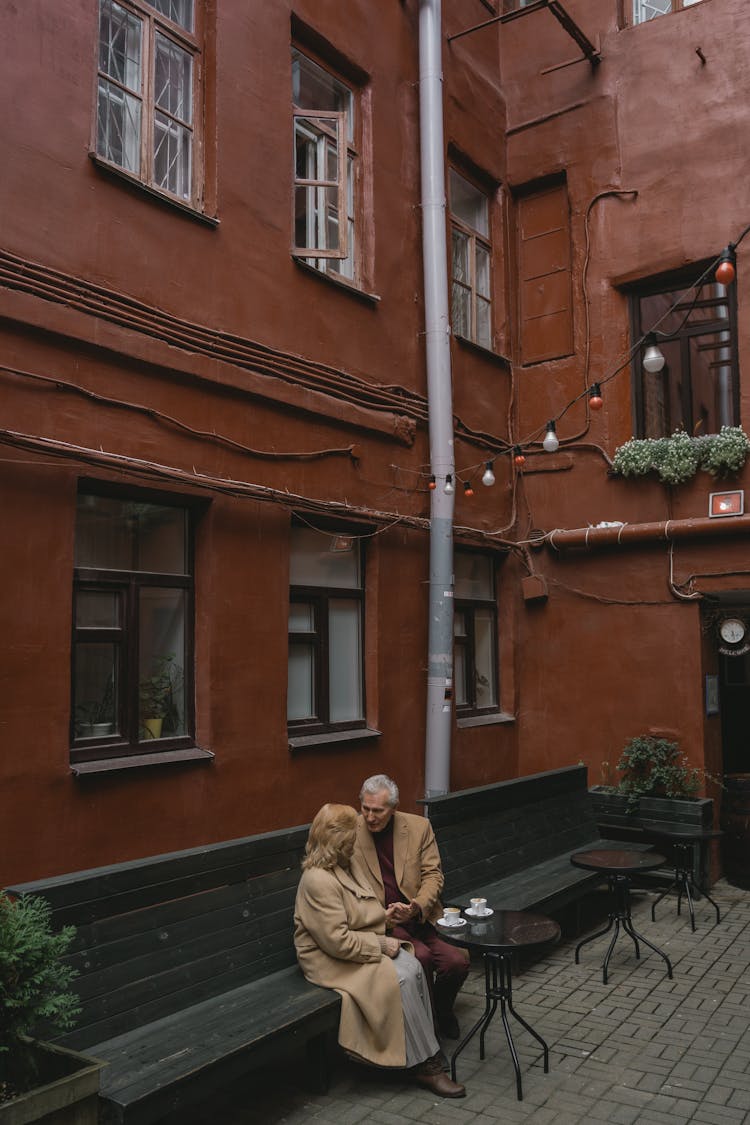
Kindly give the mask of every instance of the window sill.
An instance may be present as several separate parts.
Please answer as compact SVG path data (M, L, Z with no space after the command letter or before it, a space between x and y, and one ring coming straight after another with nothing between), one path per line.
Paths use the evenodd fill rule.
M494 725L507 724L515 722L515 716L504 712L494 712L490 714L474 715L461 718L457 718L457 727L460 729Z
M144 754L126 755L87 761L73 762L70 766L71 772L76 776L107 773L146 767L179 764L190 762L199 762L204 763L213 761L215 756L213 752L193 746L182 749Z
M461 347L482 357L498 365L509 368L511 362L509 358L501 353L496 352L468 338L453 332L453 337Z
M331 273L322 271L311 265L296 254L292 254L292 259L296 266L306 273L314 276L324 282L348 293L352 296L370 305L377 305L381 300L381 296L361 289L353 282Z
M89 157L91 161L103 174L108 175L122 182L136 191L147 195L164 205L204 225L215 228L221 225L218 217L208 215L192 206L154 188L139 179L121 168L103 159L95 152L89 152Z
M340 731L321 732L314 734L289 737L288 742L290 751L312 747L369 740L381 737L381 732L372 728L365 727Z

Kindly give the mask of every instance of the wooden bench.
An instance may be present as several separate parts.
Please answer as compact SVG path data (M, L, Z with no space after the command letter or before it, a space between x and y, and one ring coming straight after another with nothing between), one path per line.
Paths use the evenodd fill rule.
M250 1069L268 1064L304 1044L321 1088L327 1083L325 1041L327 1032L339 1026L340 996L308 983L297 966L293 944L293 905L308 828L300 827L81 872L8 888L12 894L40 894L53 905L53 925L75 924L77 936L69 959L80 973L75 985L84 1008L76 1029L54 1041L109 1062L102 1074L101 1121L145 1125L200 1101Z
M569 857L575 852L605 846L623 846L602 839L597 828L587 786L586 766L565 768L430 798L424 802L439 845L445 878L444 900L466 906L470 895L486 897L490 906L516 910L534 910L553 915L572 904L576 907L575 925L577 930L579 901L603 879L601 875L572 867Z

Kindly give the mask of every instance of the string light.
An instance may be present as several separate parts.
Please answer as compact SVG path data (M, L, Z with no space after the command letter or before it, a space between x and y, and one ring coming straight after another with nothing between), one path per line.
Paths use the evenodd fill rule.
M482 484L487 487L494 485L496 480L491 461L487 461L485 464L485 470L482 477Z
M720 259L714 274L716 282L722 285L727 286L733 283L736 278L736 256L734 244L730 243L721 254Z
M445 479L444 492L447 495L452 495L455 490L452 474L447 474Z
M591 409L597 411L601 409L603 405L603 400L599 383L593 383L589 389L589 405Z
M470 482L470 481L463 482L464 492L465 497L472 497L474 494L474 490Z
M642 361L644 369L651 374L657 374L665 367L665 358L658 346L656 341L656 337L654 333L649 333L645 339L646 349Z
M429 478L428 485L429 490L434 491L437 486L435 475L431 474Z
M521 467L525 464L526 458L524 454L520 445L514 445L514 455L513 457L514 463L517 467Z
M550 453L556 452L559 447L559 440L556 433L556 425L555 420L550 420L547 424L546 433L542 443L545 450Z

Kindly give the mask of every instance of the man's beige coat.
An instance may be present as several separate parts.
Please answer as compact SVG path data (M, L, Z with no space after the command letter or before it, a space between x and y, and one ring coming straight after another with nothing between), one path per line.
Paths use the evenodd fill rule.
M315 867L304 871L298 889L295 908L295 945L299 963L306 978L316 984L335 989L343 996L338 1040L345 1050L379 1066L402 1067L406 1064L404 1021L399 983L393 961L382 953L378 936L385 933L385 912L365 880L358 881L356 873L337 867L330 871Z
M393 815L394 868L398 885L407 899L416 901L420 909L421 920L434 924L442 914L440 896L444 882L439 852L431 824L425 817L397 811ZM354 858L364 870L368 880L380 903L387 907L379 862L372 835L360 813L358 820Z

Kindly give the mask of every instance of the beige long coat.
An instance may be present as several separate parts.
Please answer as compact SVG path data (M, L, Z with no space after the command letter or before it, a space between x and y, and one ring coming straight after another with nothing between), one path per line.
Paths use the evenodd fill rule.
M313 983L334 989L343 996L338 1040L344 1049L376 1065L387 1067L404 1067L406 1062L403 1010L397 974L392 960L382 953L378 936L385 933L385 912L365 880L358 881L355 873L337 867L330 871L315 867L304 871L298 889L295 907L295 944L298 960L305 977Z
M393 815L393 839L394 869L398 885L407 899L416 901L420 909L421 920L434 924L443 912L440 897L444 882L439 851L430 821L423 816L395 811ZM379 862L372 835L360 813L358 820L354 858L362 867L369 883L382 905L389 905L384 902L385 894Z

